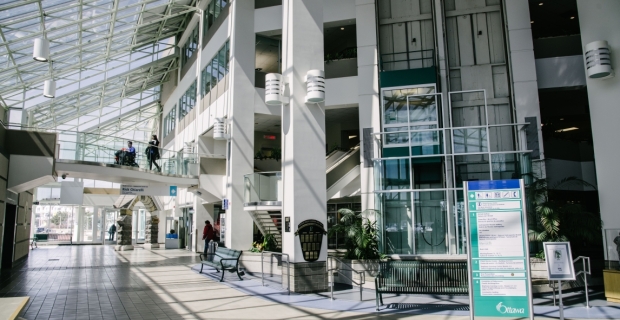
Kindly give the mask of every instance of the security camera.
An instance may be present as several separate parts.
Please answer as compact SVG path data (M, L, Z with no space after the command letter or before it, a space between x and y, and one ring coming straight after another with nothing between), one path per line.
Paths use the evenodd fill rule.
M62 174L62 176L61 176L63 180L66 179L67 175L68 174Z

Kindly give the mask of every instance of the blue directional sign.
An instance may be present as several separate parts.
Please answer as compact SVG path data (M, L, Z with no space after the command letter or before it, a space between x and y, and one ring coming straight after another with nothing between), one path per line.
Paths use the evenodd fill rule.
M177 186L170 186L170 196L174 197L177 196Z

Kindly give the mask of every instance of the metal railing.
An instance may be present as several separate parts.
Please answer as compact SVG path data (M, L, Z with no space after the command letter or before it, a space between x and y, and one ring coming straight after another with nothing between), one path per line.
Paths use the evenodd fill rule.
M264 264L264 254L266 253L270 255L270 277L273 277L273 268L271 267L273 263L273 257L276 256L281 256L282 258L286 257L287 273L287 287L288 295L290 295L290 266L289 255L286 253L275 252L267 251L262 251L261 254L261 280L262 286L265 286L264 282L265 274L263 266ZM283 283L284 276L282 273L282 281Z
M381 62L380 60L381 71L389 71L400 70L417 69L431 67L433 67L435 62L434 49L428 49L426 50L421 50L400 52L381 54Z
M583 274L584 284L584 290L586 301L585 308L592 308L589 304L589 295L587 275L591 275L590 257L580 256L573 260L573 264L577 263L580 259L582 263L582 270L581 270L575 274L576 280L579 275ZM561 281L552 281L549 283L549 287L552 288L553 294L553 305L556 306L556 295L555 290L561 286ZM561 289L560 292L561 295Z
M359 286L360 301L363 301L362 295L363 293L363 284L365 284L365 272L355 270L350 266L346 264L338 258L334 257L329 257L328 270L327 270L329 278L331 279L330 284L331 296L331 300L334 300L333 293L335 281L334 276L343 276L349 280L354 284ZM341 268L342 266L346 267L346 271L350 271L358 275L360 280L357 282L352 278L354 277L349 277L343 273ZM332 263L334 260L337 262L336 267L332 267Z

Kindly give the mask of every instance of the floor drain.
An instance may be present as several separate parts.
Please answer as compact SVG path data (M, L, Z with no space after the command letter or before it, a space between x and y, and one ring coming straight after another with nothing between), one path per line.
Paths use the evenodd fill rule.
M59 261L59 259L50 259L47 261Z

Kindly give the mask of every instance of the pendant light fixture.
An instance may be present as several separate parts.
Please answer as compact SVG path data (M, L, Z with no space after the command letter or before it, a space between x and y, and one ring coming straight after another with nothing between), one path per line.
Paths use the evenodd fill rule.
M45 80L44 85L44 91L43 93L44 97L49 98L53 98L55 97L56 85L55 81L52 79L48 80Z
M43 38L38 38L34 40L33 59L37 61L46 62L49 60L49 42L47 39Z

